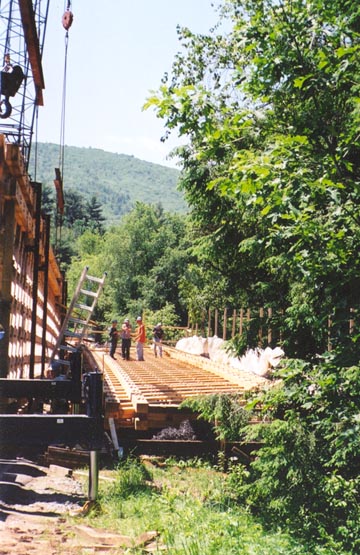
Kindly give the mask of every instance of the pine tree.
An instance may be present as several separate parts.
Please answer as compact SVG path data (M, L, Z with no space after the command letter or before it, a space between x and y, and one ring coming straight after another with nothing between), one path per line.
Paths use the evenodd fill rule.
M88 223L87 227L93 231L97 231L100 235L104 233L104 226L103 224L105 220L104 216L102 214L102 207L94 194L86 204L87 212L87 219Z

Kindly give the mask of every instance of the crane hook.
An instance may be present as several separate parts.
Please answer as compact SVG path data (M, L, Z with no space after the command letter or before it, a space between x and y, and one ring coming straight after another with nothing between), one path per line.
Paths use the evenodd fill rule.
M20 66L11 64L9 54L5 54L5 66L0 72L0 96L4 96L6 98L0 100L0 118L3 119L10 117L12 111L12 107L9 101L9 96L14 97L19 89L24 78L23 72Z

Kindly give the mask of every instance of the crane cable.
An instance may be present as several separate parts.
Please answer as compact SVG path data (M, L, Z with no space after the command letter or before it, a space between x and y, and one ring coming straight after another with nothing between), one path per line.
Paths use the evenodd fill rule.
M61 170L61 174L63 177L64 163L65 132L66 97L66 91L67 69L68 45L69 39L69 35L68 31L71 26L73 19L73 15L70 9L71 7L71 0L68 0L66 10L63 15L62 20L63 27L66 31L65 36L65 50L64 73L63 80L62 103L61 118L60 141L60 145L59 166Z
M73 15L70 9L71 7L71 0L68 0L66 9L62 17L62 24L66 32L65 35L65 45L64 68L63 80L62 101L61 115L60 136L59 168L60 171L61 191L63 186L64 166L65 137L66 93L67 69L68 48L69 36L68 32L73 22ZM59 241L61 244L62 218L62 212L60 218L60 225L55 227L59 229Z

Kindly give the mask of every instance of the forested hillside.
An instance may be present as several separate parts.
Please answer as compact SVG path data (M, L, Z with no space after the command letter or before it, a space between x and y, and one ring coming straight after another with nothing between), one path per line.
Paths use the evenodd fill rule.
M161 203L165 211L180 213L186 211L186 205L182 195L177 189L179 170L144 161L128 155L107 152L100 149L66 146L64 150L64 192L71 189L82 195L86 201L95 195L102 208L102 212L108 224L116 222L120 216L129 211L137 200L149 204ZM38 143L37 148L37 159L36 172L33 158L30 165L30 174L45 186L54 189L55 167L59 167L60 146L52 143Z

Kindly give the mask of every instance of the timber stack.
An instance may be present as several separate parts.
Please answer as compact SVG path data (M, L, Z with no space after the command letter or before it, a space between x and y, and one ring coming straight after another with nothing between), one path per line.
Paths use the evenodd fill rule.
M52 349L59 332L62 314L62 307L66 304L64 280L50 245L50 216L41 212L41 184L30 180L19 145L6 143L4 135L0 135L0 327L2 339L0 341L0 377L14 379L43 377L46 363L45 357Z

